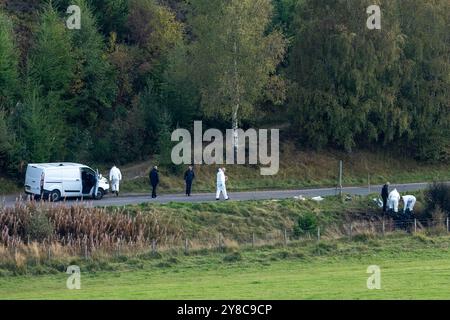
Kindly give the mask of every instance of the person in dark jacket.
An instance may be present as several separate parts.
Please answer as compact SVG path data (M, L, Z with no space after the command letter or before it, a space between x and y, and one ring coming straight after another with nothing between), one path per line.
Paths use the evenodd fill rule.
M186 184L186 195L188 196L192 195L191 194L192 183L195 178L195 174L192 166L189 166L188 170L186 171L184 175L184 179Z
M388 181L383 187L381 192L381 196L383 201L383 212L386 213L387 209L387 203L389 195L389 187L390 183Z
M152 198L156 198L157 196L156 192L157 186L159 183L159 177L158 170L157 166L154 166L152 170L150 172L150 176L149 174L150 181L152 188Z

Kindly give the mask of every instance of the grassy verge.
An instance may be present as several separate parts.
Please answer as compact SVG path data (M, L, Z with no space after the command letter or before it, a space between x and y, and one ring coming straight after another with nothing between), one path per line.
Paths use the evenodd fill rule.
M19 183L16 182L6 178L0 177L0 195L5 194L14 194L20 192L21 192L22 188L21 188Z
M172 203L165 205L152 205L146 204L136 207L130 207L130 210L140 210L159 213L159 220L162 225L169 224L188 238L215 239L220 232L223 237L240 241L248 241L253 233L258 237L265 236L275 231L281 231L285 229L292 230L299 218L309 214L313 215L317 223L323 226L344 220L346 215L353 215L355 219L362 215L373 216L377 215L377 209L371 204L369 199L361 197L356 198L352 201L344 203L336 197L330 197L322 202L289 200L267 201L260 201L197 203Z
M0 299L224 299L449 299L450 293L447 281L450 277L450 265L449 237L430 238L422 236L393 236L383 239L372 239L360 242L336 241L321 243L295 243L288 247L266 247L255 250L245 250L221 253L201 252L193 253L188 256L175 252L162 255L146 255L129 258L119 257L108 264L108 270L98 271L100 262L70 261L81 266L81 290L67 290L66 285L67 276L62 265L53 275L9 277L0 277ZM366 272L368 265L378 265L381 269L381 290L368 290L366 286L368 276Z

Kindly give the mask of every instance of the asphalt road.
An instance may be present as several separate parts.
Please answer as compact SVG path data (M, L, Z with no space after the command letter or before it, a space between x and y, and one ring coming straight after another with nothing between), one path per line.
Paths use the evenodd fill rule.
M190 197L180 194L161 195L154 199L148 194L123 195L117 198L110 195L101 200L88 200L74 199L63 202L67 205L72 206L82 203L87 206L121 206L145 203L160 203L162 204L172 202L189 202L194 203L215 201L215 194L211 193L203 193L199 194L194 194ZM231 192L229 191L230 201L259 200L284 199L293 198L301 195L306 198L320 196L324 197L338 194L337 188L317 188L315 189L285 190L275 191ZM366 195L381 192L382 185L372 185L369 190L368 186L364 187L343 187L343 193L354 195ZM411 183L407 184L391 185L391 190L394 186L400 192L415 191L425 189L430 183ZM23 202L27 200L22 200L20 195L15 196L0 196L0 203L7 207L12 207L18 202Z

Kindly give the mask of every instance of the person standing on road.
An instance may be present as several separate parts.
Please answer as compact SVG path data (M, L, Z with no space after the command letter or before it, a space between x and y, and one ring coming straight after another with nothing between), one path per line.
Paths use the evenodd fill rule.
M383 203L383 212L386 213L387 209L387 203L389 195L389 187L390 183L388 182L382 187L381 196Z
M112 193L116 195L117 198L119 196L119 192L120 182L122 179L122 175L120 169L117 168L115 164L114 164L110 171L109 180L110 178L111 184L111 189Z
M225 200L229 200L226 189L226 182L228 179L228 178L225 174L226 169L224 168L220 168L218 169L217 178L217 183L216 200L220 200L220 195L222 192L225 199Z
M191 196L191 192L193 180L195 179L195 173L192 166L189 166L188 170L186 171L184 175L184 179L186 184L186 196Z
M152 198L156 198L157 196L156 192L157 186L159 183L159 178L158 167L156 166L154 166L149 175L150 181L152 188Z

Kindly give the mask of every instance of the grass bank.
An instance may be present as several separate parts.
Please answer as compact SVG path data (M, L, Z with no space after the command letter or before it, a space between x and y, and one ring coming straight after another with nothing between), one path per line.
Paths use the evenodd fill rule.
M0 269L6 274L18 275L51 273L58 270L78 259L90 261L102 268L108 270L110 263L120 256L124 259L150 253L196 251L206 250L211 252L232 250L250 247L256 247L316 239L319 227L321 240L328 241L350 237L355 240L364 240L382 235L381 211L370 198L357 196L343 201L337 197L329 197L320 202L309 200L293 200L192 203L146 204L121 208L92 208L79 206L67 208L63 205L25 205L12 208L0 208L0 227L3 231L0 235ZM416 217L428 219L429 215L424 208L423 193L417 193ZM400 229L404 231L411 230L412 224L407 228L398 228L387 220L383 228L387 235ZM429 230L435 234L445 234L445 220ZM422 225L418 224L418 230L422 230ZM423 226L427 226L426 219Z
M187 256L176 252L159 255L145 255L128 258L119 257L108 263L108 270L98 271L100 262L70 261L81 266L81 290L67 290L66 285L67 276L62 265L51 275L34 276L0 277L0 299L448 299L450 295L448 284L450 277L450 264L449 237L437 237L393 235L384 239L372 239L364 241L333 241L317 243L312 242L294 243L287 247L268 246L254 250L238 250L219 253L201 251ZM367 290L366 283L368 276L366 272L369 265L378 265L381 269L381 290Z

